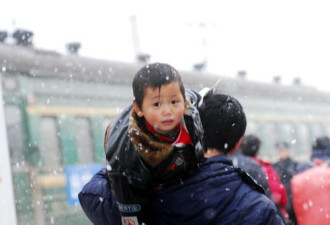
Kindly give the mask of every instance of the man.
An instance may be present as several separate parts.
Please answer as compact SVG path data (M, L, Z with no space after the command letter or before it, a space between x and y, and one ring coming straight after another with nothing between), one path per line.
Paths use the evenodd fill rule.
M282 183L283 183L286 189L288 197L288 202L286 206L286 211L288 212L289 218L289 219L292 223L293 224L297 224L297 223L292 203L292 196L291 191L290 182L294 175L295 175L310 167L308 164L299 163L298 161L293 160L290 156L290 147L288 143L284 141L280 142L277 142L275 146L278 154L279 160L279 161L272 165L278 174Z
M205 132L205 145L207 148L204 155L206 160L200 165L200 169L195 173L184 179L180 183L165 187L154 191L152 204L155 214L149 215L155 218L158 224L270 224L279 225L284 223L273 202L263 194L262 188L246 173L240 169L233 166L231 161L227 155L233 152L239 147L246 128L246 118L242 107L237 100L229 96L220 94L214 95L210 94L204 98L203 104L199 108L202 122ZM79 195L79 199L86 214L94 224L118 224L115 220L120 221L119 216L118 209L115 209L115 201L111 194L110 187L106 185L105 177L101 175L97 177L94 176L93 180L87 184ZM97 187L99 184L101 188Z

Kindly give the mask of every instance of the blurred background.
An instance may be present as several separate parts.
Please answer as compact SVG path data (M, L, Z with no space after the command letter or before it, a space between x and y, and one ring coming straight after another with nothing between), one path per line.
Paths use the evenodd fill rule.
M52 1L32 0L26 1L18 0L4 1L3 5L4 9L0 16L0 29L12 32L18 28L28 29L34 32L34 45L41 48L52 49L61 52L66 52L65 45L69 42L81 42L80 54L88 57L133 62L137 53L150 54L150 60L172 63L177 69L192 69L194 64L206 63L205 70L227 76L235 76L240 69L246 71L249 79L267 82L272 82L274 76L280 76L283 84L292 84L296 78L300 78L303 84L327 90L327 86L324 81L329 77L330 69L327 65L330 58L330 34L328 30L330 18L329 11L330 3L325 0L318 0L314 1L302 0L267 2L259 0L245 1L241 0L229 1L205 1L197 0L189 1L185 0L177 1L149 1L145 0L135 1L113 1L99 0L94 3L88 1L66 0Z
M271 162L278 161L274 146L277 141L287 141L296 160L308 163L312 144L316 137L330 134L330 91L328 83L330 72L330 36L329 32L330 18L328 1L243 1L102 1L49 1L33 0L27 1L3 0L0 18L0 73L1 77L0 138L0 192L2 197L0 207L5 216L0 219L0 224L89 224L77 201L77 195L83 185L105 162L103 142L105 128L132 100L131 80L137 70L147 63L156 62L167 62L180 71L186 87L199 91L203 88L214 86L218 92L230 94L239 99L245 109L248 119L247 134L257 134L262 140L260 157Z

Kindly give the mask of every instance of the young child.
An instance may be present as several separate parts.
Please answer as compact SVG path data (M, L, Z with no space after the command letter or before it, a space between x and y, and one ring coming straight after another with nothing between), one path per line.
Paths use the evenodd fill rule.
M108 177L116 198L124 225L130 220L141 223L151 223L149 202L152 191L178 182L196 169L203 158L202 140L203 132L197 108L190 102L197 102L199 95L193 92L190 93L190 99L186 98L185 91L179 72L169 65L160 63L156 63L145 66L136 73L132 84L134 97L133 104L122 113L112 126L107 129L105 142L106 156L108 163Z

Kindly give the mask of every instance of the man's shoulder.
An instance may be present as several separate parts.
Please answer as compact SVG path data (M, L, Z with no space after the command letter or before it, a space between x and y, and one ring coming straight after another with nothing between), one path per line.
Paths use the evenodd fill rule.
M86 184L84 186L80 193L80 195L89 195L89 194L93 195L97 195L106 197L111 191L108 181L106 177L106 169L101 169L98 173L94 175L90 181Z

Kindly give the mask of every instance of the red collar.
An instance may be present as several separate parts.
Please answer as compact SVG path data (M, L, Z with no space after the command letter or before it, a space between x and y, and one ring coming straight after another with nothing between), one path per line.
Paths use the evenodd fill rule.
M161 141L170 142L170 143L174 142L177 138L179 133L180 128L180 124L177 125L175 129L175 131L173 135L173 137L168 137L158 133L159 132L155 131L153 127L146 121L144 122L146 123L144 123L148 131L149 132L156 138Z
M156 138L161 141L169 142L178 147L180 147L188 144L192 144L192 142L188 132L186 130L182 125L180 122L175 129L176 129L175 133L172 138L164 136L160 134L156 131L153 128L146 120L145 123L144 123L148 131L149 132Z

